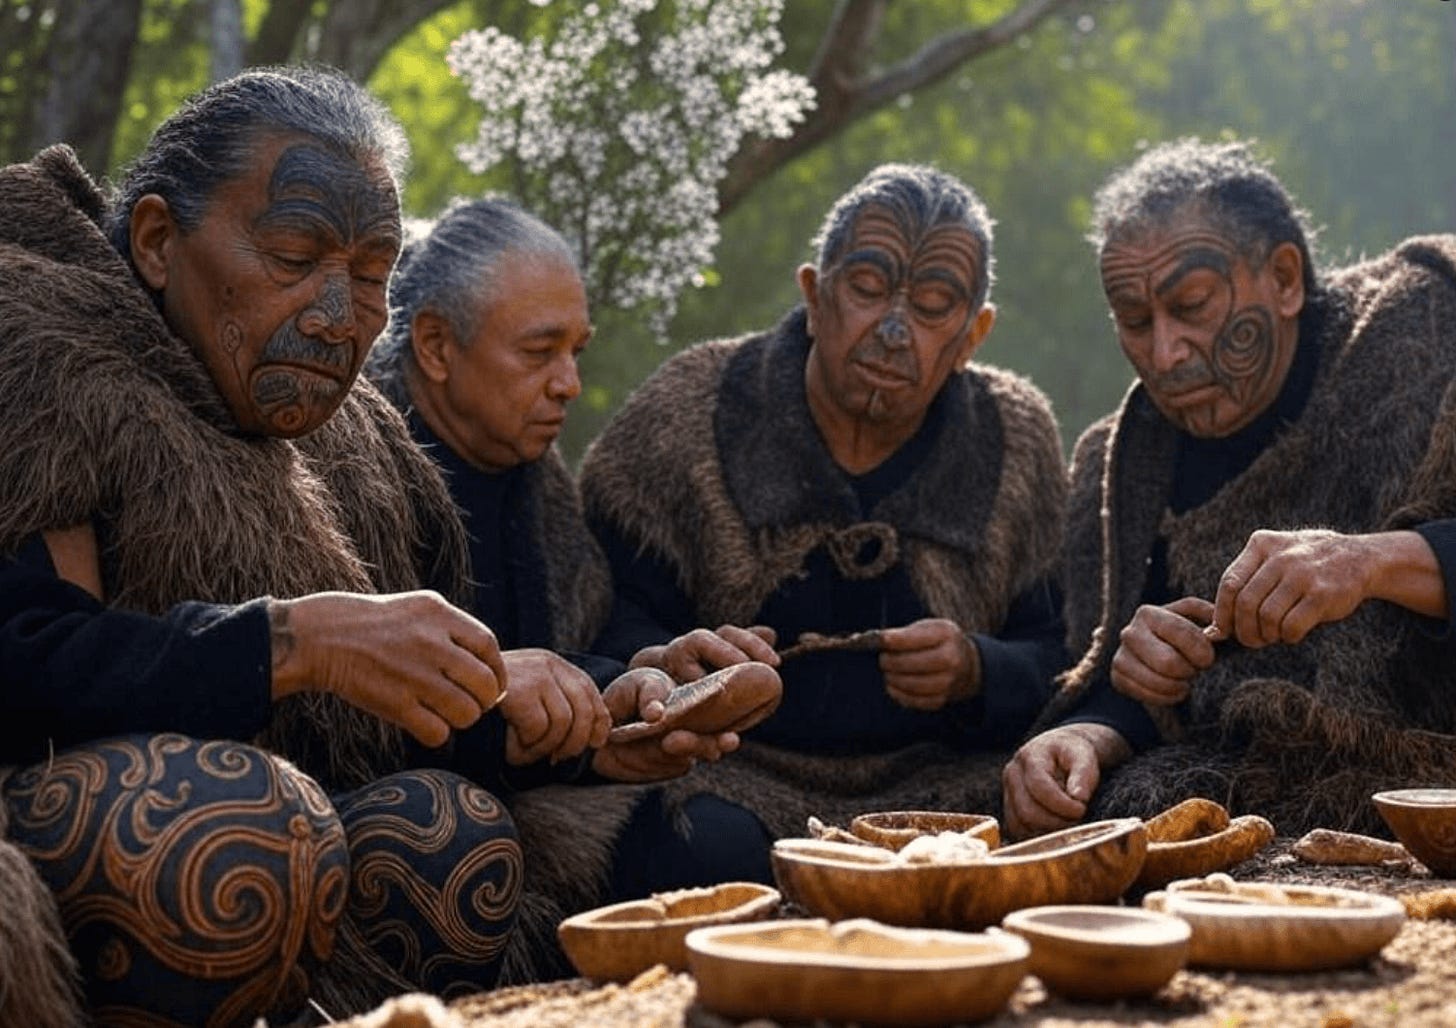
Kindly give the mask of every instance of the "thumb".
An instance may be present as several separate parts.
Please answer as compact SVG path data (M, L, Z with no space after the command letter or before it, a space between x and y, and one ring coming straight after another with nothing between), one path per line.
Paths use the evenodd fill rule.
M1095 764L1079 761L1073 764L1068 773L1065 788L1069 796L1085 805L1092 797L1098 782L1099 775Z

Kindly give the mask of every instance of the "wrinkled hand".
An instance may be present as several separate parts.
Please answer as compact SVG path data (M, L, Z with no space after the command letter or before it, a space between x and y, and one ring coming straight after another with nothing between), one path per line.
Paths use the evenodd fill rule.
M1093 724L1070 724L1051 729L1027 741L1003 768L1003 812L1008 832L1013 838L1023 838L1067 827L1080 821L1101 779L1102 769L1126 759L1130 749L1120 735L1109 727Z
M887 693L897 704L914 710L935 711L954 701L968 698L979 692L981 667L978 649L954 621L940 618L925 618L906 626L884 630L881 634L882 649L879 658L879 666L883 674Z
M1233 637L1246 647L1259 648L1275 643L1298 643L1317 625L1347 618L1370 593L1369 573L1376 564L1366 546L1368 537L1344 535L1326 530L1312 529L1288 532L1261 530L1252 534L1239 555L1223 573L1215 600L1213 620L1221 637Z
M776 635L773 629L762 625L747 627L724 625L713 631L703 628L695 629L661 646L646 647L633 656L629 666L633 668L651 667L666 671L678 684L694 681L715 670L750 661L757 661L777 667L781 661L774 649Z
M498 702L506 686L506 671L492 630L431 591L384 595L370 595L336 592L314 594L291 600L268 601L272 658L272 692L275 699L300 691L325 691L400 727L430 748L445 744L452 729L466 729Z
M1165 606L1141 605L1119 635L1120 645L1111 662L1111 682L1119 692L1143 703L1161 706L1177 704L1187 698L1192 679L1215 662L1215 649L1204 627L1211 621L1214 605L1198 597L1185 597Z
M601 776L624 782L650 782L680 776L700 760L715 761L738 748L740 741L736 732L704 734L678 729L657 737L622 743L608 742L594 754L592 767ZM629 671L612 682L602 695L614 724L639 720L655 722L664 715L666 698L676 684L665 672L654 668L638 668Z
M507 763L519 767L549 757L553 763L579 755L589 746L601 746L611 726L611 718L606 705L591 676L552 651L531 648L505 651L502 655L510 686L498 705L508 726L505 739Z

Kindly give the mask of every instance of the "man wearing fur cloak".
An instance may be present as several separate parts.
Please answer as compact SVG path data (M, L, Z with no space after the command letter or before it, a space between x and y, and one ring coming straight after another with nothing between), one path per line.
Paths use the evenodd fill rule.
M507 954L523 880L522 853L510 816L490 792L445 768L500 699L508 677L492 631L440 595L467 602L466 540L444 485L389 403L355 375L386 318L385 284L401 242L396 180L404 159L403 132L367 92L336 72L276 68L249 72L203 91L162 125L109 203L63 146L0 172L0 676L3 685L0 793L0 1022L44 1026L80 1023L79 984L92 1017L103 1023L231 1024L297 1016L307 996L339 1015L409 987L445 993L490 986ZM652 716L670 682L625 679L603 698L612 717ZM606 762L650 768L672 756L617 750Z
M1066 550L1067 615L1070 646L1082 654L1042 723L1051 727L1026 743L1004 772L1007 827L1019 835L1050 830L1089 816L1149 815L1193 794L1216 798L1235 811L1266 815L1287 835L1319 826L1380 831L1369 794L1389 787L1451 782L1456 764L1456 700L1443 626L1456 554L1450 521L1456 502L1456 237L1412 238L1386 255L1318 276L1313 268L1302 216L1280 182L1242 143L1210 145L1188 140L1156 148L1110 180L1097 197L1094 238L1118 340L1139 378L1119 408L1084 432L1074 454Z
M593 335L584 284L571 248L557 231L508 200L489 198L456 201L417 238L408 241L390 281L390 324L372 351L364 373L403 414L411 433L441 469L467 530L473 582L471 612L495 631L510 682L541 677L560 683L556 704L601 705L597 691L627 670L623 662L589 652L612 612L611 570L585 523L576 483L554 443L582 386L576 362ZM506 759L467 769L474 780L490 782L515 816L527 858L521 934L538 929L534 973L569 972L555 946L555 923L582 906L641 897L656 892L742 879L763 861L752 817L731 805L702 796L669 818L655 788L632 791L550 787L559 783L602 784L571 730L592 718L589 711L531 722L533 696L514 697L510 689L500 708L508 716L492 720L498 737L480 752ZM537 819L571 817L579 826L596 824L632 811L610 845L588 846L578 830L577 845L568 848L533 831ZM721 753L738 747L738 735L724 731L713 740ZM604 887L594 895L582 887L605 872ZM687 768L654 769L654 779Z
M802 835L808 815L841 822L862 811L895 808L992 810L998 798L999 764L1044 705L1062 651L1059 600L1051 579L1059 545L1065 473L1055 421L1043 394L1014 374L969 361L993 324L991 222L981 200L964 184L930 168L887 164L871 173L830 210L818 240L818 262L797 272L804 303L771 331L694 346L668 361L630 398L585 457L580 480L587 513L612 563L618 597L633 616L599 646L635 665L660 666L681 680L748 658L780 663L773 645L808 644L781 661L784 697L776 713L748 733L734 757L669 785L677 799L709 792L752 809L772 836Z

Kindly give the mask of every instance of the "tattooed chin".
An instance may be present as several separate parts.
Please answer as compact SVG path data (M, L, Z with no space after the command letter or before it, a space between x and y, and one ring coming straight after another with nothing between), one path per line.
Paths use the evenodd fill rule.
M275 433L286 436L295 435L315 428L331 415L343 397L344 387L337 381L295 367L262 369L253 376L252 396L263 421Z

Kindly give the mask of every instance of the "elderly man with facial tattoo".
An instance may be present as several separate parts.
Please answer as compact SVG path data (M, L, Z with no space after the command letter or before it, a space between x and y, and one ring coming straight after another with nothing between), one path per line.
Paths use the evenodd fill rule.
M332 71L278 69L251 71L201 92L162 125L109 199L61 146L0 173L0 700L0 853L0 1024L252 1024L259 1016L297 1020L310 998L337 1016L409 988L448 993L490 987L499 975L521 897L522 853L510 816L491 793L455 770L478 765L504 690L526 696L540 683L509 675L495 634L470 614L466 538L444 483L386 399L355 376L386 319L385 285L401 243L397 182L405 151L401 129L363 88ZM675 738L601 749L591 758L602 773L642 778L671 772L717 741L678 731ZM662 674L614 681L574 744L601 743L611 720L658 717L672 681Z
M808 815L838 822L874 809L992 810L998 798L999 766L1042 708L1062 655L1059 595L1053 581L1066 476L1055 421L1043 394L1014 374L969 360L993 326L991 221L980 199L960 181L930 168L888 164L873 171L830 210L818 240L818 262L797 272L804 302L771 331L694 346L668 361L631 397L587 454L580 474L584 503L613 566L618 598L630 614L598 645L638 666L661 666L680 680L751 658L780 666L784 700L729 759L670 784L675 797L711 792L752 810L765 825L765 838L803 834Z
M1094 238L1117 338L1139 378L1118 409L1089 428L1076 446L1066 548L1067 616L1072 649L1082 654L1036 734L1005 769L1007 827L1019 834L1047 831L1092 815L1151 814L1193 794L1271 818L1281 832L1295 834L1316 826L1381 830L1368 795L1383 788L1453 780L1456 728L1447 603L1456 557L1456 458L1456 237L1411 238L1386 255L1320 274L1313 265L1303 217L1282 185L1245 145L1185 141L1156 148L1110 180L1097 197Z

